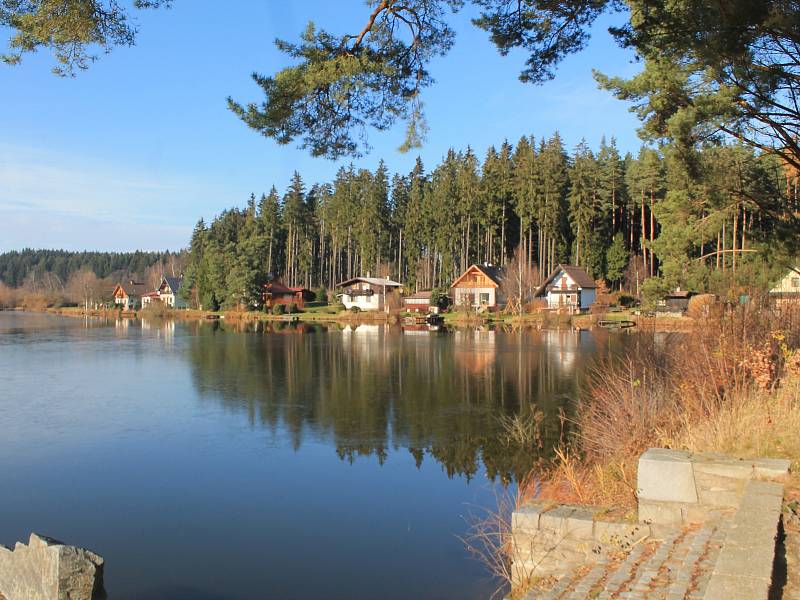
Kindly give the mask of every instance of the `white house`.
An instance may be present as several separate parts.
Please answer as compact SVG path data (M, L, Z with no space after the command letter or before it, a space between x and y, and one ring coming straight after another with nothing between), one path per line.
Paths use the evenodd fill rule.
M348 310L355 308L365 311L377 311L384 310L386 306L386 295L401 288L402 284L386 278L362 277L355 277L337 284L341 291L337 296Z
M796 266L789 269L789 270L777 285L770 290L769 295L777 304L782 304L792 302L796 302L800 303L800 266Z
M501 306L506 302L501 288L502 276L501 270L497 267L485 264L473 264L451 284L451 293L453 301L455 307L470 307L478 310L483 309L491 310Z
M116 285L113 292L113 297L115 305L120 307L124 310L138 310L141 306L141 296L145 292L146 288L145 284L130 280Z
M166 305L172 308L186 308L186 303L180 294L180 290L182 285L183 277L170 277L164 276L158 289L159 299Z
M584 269L576 266L559 264L539 288L535 292L535 297L545 298L549 309L565 309L571 312L578 312L586 310L595 302L597 285Z
M160 296L158 291L152 291L146 293L141 296L141 304L142 308L149 307L153 301L160 301Z

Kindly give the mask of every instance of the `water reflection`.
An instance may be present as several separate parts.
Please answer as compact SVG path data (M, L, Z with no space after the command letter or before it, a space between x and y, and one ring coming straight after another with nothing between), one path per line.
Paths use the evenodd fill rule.
M383 463L390 450L411 452L419 466L427 456L439 462L448 475L473 476L483 467L490 479L515 480L527 473L538 458L538 449L512 442L504 435L498 417L540 410L544 413L544 453L548 452L561 434L561 412L569 414L580 382L593 354L625 340L586 332L525 330L514 332L472 329L449 333L414 331L383 325L335 326L329 329L304 323L293 325L275 323L195 324L188 350L194 383L201 397L215 399L232 410L246 412L252 425L273 432L286 428L296 449L309 439L331 442L342 459L352 461L358 456L375 456ZM235 335L245 331L256 335Z
M199 598L360 598L378 595L385 600L456 598L474 600L490 597L495 588L480 564L470 561L457 535L465 535L464 514L474 507L494 508L493 488L477 475L486 472L497 481L509 481L524 473L536 458L536 450L504 441L497 416L545 411L548 443L558 438L560 409L568 412L589 359L628 340L620 337L568 332L465 330L431 332L421 329L280 323L82 320L47 315L0 314L0 426L4 445L0 457L0 513L4 518L0 543L12 543L37 530L99 551L107 560L106 583L111 597L119 600Z

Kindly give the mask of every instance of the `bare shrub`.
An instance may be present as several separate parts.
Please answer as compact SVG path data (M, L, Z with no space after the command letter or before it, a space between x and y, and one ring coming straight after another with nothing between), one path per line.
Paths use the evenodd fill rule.
M86 309L99 300L102 293L102 284L93 271L87 268L83 268L71 274L66 286L66 293L69 300L82 305Z
M712 294L698 294L689 299L686 315L694 319L705 318L715 316L719 316L719 311L713 312L716 304L718 307L716 296Z
M660 339L651 334L641 334L636 340L636 347L626 357L613 357L602 361L595 366L591 372L586 393L588 399L580 404L577 418L579 443L582 454L592 461L617 459L638 454L652 443L656 431L671 427L678 411L677 400L671 392L674 383L673 366L670 351L676 341L671 337Z
M765 399L779 384L784 375L800 369L800 330L797 311L775 311L767 304L752 304L737 307L729 313L702 318L688 335L642 333L625 356L607 359L594 366L583 391L574 422L574 433L557 452L555 464L530 479L531 488L522 491L522 499L542 498L562 502L599 504L634 508L636 461L641 452L651 446L688 447L719 451L750 445L762 449L768 445L758 439L768 439L769 410L775 410L787 423L797 423L800 415L792 416L797 405L772 407Z
M536 407L532 407L530 411L524 413L516 413L512 415L500 415L499 421L504 433L507 443L519 446L525 448L541 450L543 446L543 433L542 428L544 420L544 413Z
M399 289L393 289L386 292L385 300L385 304L389 311L399 311L403 306L402 302L402 298Z
M513 257L507 264L504 271L501 287L507 301L507 309L514 314L521 314L526 304L531 300L536 289L542 283L542 277L537 267L529 264L522 246L518 246Z
M1 282L0 283L0 308L14 308L17 304L17 290Z
M496 579L498 586L491 598L502 597L511 587L512 581L521 585L513 590L518 592L529 588L537 583L533 577L533 573L520 573L518 566L515 573L513 569L514 559L514 542L511 527L511 515L514 509L523 503L524 499L520 494L531 486L524 480L519 483L516 493L512 493L508 488L494 489L496 499L494 508L479 507L467 514L466 519L469 528L464 536L458 536L472 557L482 563L489 573Z
M642 282L649 277L642 258L639 254L633 254L630 259L623 276L623 287L630 292L638 297L641 293Z
M46 295L42 293L23 291L19 302L20 306L28 310L37 311L41 311L52 305L49 301Z
M536 298L527 303L524 308L525 312L530 313L535 313L547 309L547 300L543 298Z
M173 313L169 306L158 300L153 300L142 309L142 316L145 318L167 318Z

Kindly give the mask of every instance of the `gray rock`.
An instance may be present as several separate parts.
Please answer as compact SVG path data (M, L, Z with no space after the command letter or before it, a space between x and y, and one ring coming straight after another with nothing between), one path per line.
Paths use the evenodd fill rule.
M103 560L99 555L87 550L66 545L53 539L31 534L28 545L18 542L13 550L0 546L0 597L16 600L105 600L106 596L103 584Z

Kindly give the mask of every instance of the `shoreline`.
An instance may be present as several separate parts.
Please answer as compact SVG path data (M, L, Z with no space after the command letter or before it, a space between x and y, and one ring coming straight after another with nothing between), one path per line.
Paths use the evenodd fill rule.
M87 312L80 307L42 308L15 307L1 310L49 314L78 318L125 318L132 319L155 318L179 321L190 321L221 320L229 322L281 322L286 323L315 322L352 324L403 324L403 319L414 313L351 313L343 311L337 313L310 311L280 315L276 315L255 311L208 311L193 309L181 309L150 315L145 311L91 310ZM491 316L442 313L443 324L457 327L498 326L533 328L544 330L565 330L590 331L598 329L613 331L622 331L622 329L601 327L597 322L631 321L635 325L623 330L633 332L670 333L683 333L691 331L695 323L695 319L684 316L644 316L626 312L568 315L545 313L518 315L505 315L495 314Z

